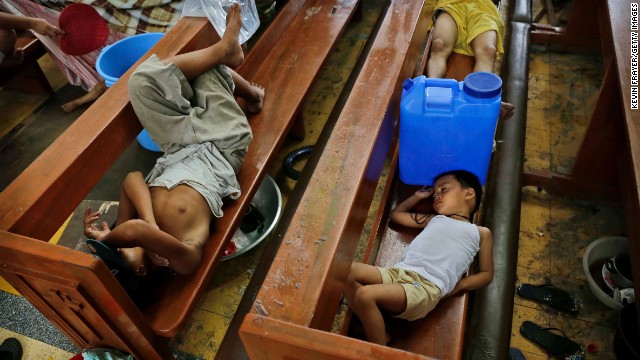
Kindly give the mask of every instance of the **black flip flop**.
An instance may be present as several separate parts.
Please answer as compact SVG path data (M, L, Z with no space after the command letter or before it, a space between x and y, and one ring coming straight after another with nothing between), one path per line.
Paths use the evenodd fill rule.
M95 255L105 262L105 263L112 272L114 276L116 276L121 273L124 274L132 273L132 271L123 259L121 258L116 249L100 241L92 239L88 239L86 242L88 247L94 255Z
M563 359L580 360L584 359L584 350L581 345L568 338L562 330L555 328L543 328L532 322L528 321L524 321L520 328L520 333L525 337L543 348L549 354ZM561 335L550 332L552 331L558 331Z
M23 351L22 347L18 339L14 338L6 338L0 345L0 360L17 360L21 359Z
M116 249L100 241L92 239L87 239L87 245L91 252L103 261L111 271L113 275L119 282L132 299L139 305L147 301L148 285L151 282L146 279L137 276L124 260L121 258Z
M548 305L558 310L571 313L575 313L579 311L579 304L577 300L566 291L549 284L536 285L528 284L522 284L517 287L517 292L519 296Z

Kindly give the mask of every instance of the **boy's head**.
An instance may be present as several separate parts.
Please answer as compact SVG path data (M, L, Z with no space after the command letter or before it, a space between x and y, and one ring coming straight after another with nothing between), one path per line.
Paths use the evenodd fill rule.
M454 214L460 210L459 207L464 207L469 213L470 219L479 208L482 198L482 187L477 176L470 172L463 170L455 170L443 173L437 176L434 180L434 207L437 213L445 215ZM449 193L449 197L445 199L446 193Z

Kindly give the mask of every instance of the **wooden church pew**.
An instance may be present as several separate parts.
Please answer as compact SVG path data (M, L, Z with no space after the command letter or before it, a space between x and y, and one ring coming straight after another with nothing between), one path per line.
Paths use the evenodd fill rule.
M371 130L371 123L360 119L381 119L383 128L389 120L385 118L391 114L396 122L399 97L384 98L389 107L388 112L381 112L370 103L364 104L358 100L361 91L370 91L373 84L365 81L368 69L366 65L342 113L334 134L326 146L296 213L283 237L282 245L255 301L253 310L247 315L240 329L240 334L252 359L304 359L300 346L321 358L338 359L378 358L382 359L405 358L459 358L463 357L468 293L449 298L423 320L412 322L393 322L391 332L399 331L400 335L390 341L390 347L382 347L352 338L327 333L336 312L340 294L355 248L372 196L371 182L379 175L379 157L387 157L379 147L394 142L383 143L381 137L361 139L365 133L361 128ZM387 226L386 217L395 200L408 196L412 192L390 174L384 189L379 210L376 216L366 254L377 253L380 265L387 265L401 249L383 250L385 238L388 244L399 244L412 236ZM449 61L455 69L446 76L461 79L473 69L473 59L454 56ZM516 94L511 94L512 98L526 96L526 80L524 88L515 85ZM331 338L335 346L320 350L327 338ZM390 35L381 31L380 38L389 39ZM360 142L364 140L372 141L367 147ZM512 286L499 281L498 287ZM521 79L518 75L514 80L521 85ZM379 59L370 59L372 65ZM395 171L395 161L390 168ZM404 78L412 75L405 72ZM397 160L397 152L392 158Z
M317 330L328 331L335 317L342 291L382 168L394 141L400 97L400 84L405 78L414 76L432 20L434 2L393 1L390 6L372 48L315 169L314 174L286 231L282 236L282 244L256 298L253 309L246 317L240 328L240 335L252 359L306 359L299 350L300 338L306 338L303 346L321 358L334 359L351 359L364 358L357 351L362 350L364 354L373 354L381 359L404 358L427 358L430 354L411 354L404 350L371 344L357 339L335 334L318 333ZM316 346L325 340L323 335L335 340L338 348ZM339 349L351 349L349 353L335 354Z
M113 347L145 359L162 359L173 358L166 343L186 325L226 246L298 114L301 103L328 54L359 6L359 1L290 0L283 8L237 70L243 76L266 87L267 93L262 112L250 118L254 139L238 175L243 194L240 199L225 205L223 218L216 221L215 229L205 247L202 266L192 275L168 277L153 295L154 301L146 308L137 308L102 262L89 255L44 242L56 231L134 138L141 128L129 103L126 84L132 70L128 71L29 167L0 194L0 273L41 312L80 348ZM148 54L155 53L163 58L211 45L218 37L205 18L184 18L160 40Z

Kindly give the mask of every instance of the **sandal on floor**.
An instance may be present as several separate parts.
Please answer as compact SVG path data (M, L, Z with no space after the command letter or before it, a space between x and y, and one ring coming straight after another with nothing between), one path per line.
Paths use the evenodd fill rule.
M567 292L552 285L546 284L539 285L525 284L518 285L517 291L518 295L524 298L536 301L550 306L558 310L571 313L576 313L579 309L579 304L577 300Z
M532 322L528 321L524 321L520 328L520 333L525 337L545 349L547 353L553 356L556 356L562 359L580 360L584 359L584 350L581 345L568 338L562 330L555 328L543 328ZM561 335L550 332L553 331L558 331Z
M17 360L21 359L23 351L22 347L18 339L14 338L6 338L0 345L0 360Z
M93 254L102 260L110 270L112 274L119 282L132 299L139 305L147 300L147 292L146 288L148 283L147 279L137 276L124 260L120 256L117 250L105 243L92 239L87 239L87 246Z

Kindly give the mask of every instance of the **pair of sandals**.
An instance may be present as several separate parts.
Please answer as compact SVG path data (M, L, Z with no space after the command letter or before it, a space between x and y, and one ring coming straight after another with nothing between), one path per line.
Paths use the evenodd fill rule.
M550 355L558 357L562 359L579 360L584 359L584 348L579 344L569 338L562 330L555 328L544 328L530 321L524 321L520 328L521 334L526 338L532 341L546 350ZM578 300L567 292L563 290L548 284L537 285L527 284L522 284L517 287L517 292L519 296L550 306L557 310L569 313L577 313L580 307Z

